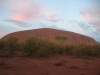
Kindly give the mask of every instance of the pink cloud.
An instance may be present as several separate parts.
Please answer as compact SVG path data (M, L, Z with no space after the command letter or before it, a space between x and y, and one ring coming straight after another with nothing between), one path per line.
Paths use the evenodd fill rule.
M90 7L84 10L80 11L81 15L80 20L88 22L88 23L93 25L95 28L100 29L100 6L90 6Z
M40 14L38 13L42 13L41 10L42 8L43 10L42 6L37 6L40 4L36 3L31 3L31 0L24 0L26 1L22 0L17 0L17 2L14 6L10 5L10 9L14 11L14 13L12 13L11 18L11 19L18 20L33 20L34 22L34 19Z
M0 3L1 4L3 4L3 8L4 7L12 11L9 16L10 16L10 18L5 20L6 22L10 22L14 24L16 26L17 26L24 28L31 27L33 26L28 24L31 24L31 22L37 22L37 23L42 21L40 20L51 22L60 22L64 20L60 18L59 18L56 11L52 10L51 10L47 7L43 5L39 2L36 0L3 0L2 3Z
M91 14L87 13L86 14L85 13L83 17L82 15L80 19L86 21L90 21L95 19Z
M100 29L100 25L97 25L96 28Z
M20 14L14 14L13 16L12 14L12 19L15 20L27 20L28 18Z
M23 20L28 21L26 20L31 21L38 21L40 19L49 20L47 21L56 22L62 21L62 19L58 17L57 12L53 11L54 10L51 11L46 7L40 3L34 0L15 0L17 1L13 0L8 1L10 2L7 1L7 6L6 4L7 8L8 8L13 11L11 14L11 18L9 19L18 20Z

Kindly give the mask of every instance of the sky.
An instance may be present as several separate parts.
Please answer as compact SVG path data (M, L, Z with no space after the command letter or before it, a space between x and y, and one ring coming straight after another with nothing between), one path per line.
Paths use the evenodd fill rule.
M0 0L0 38L1 38L10 33L18 31L33 29L44 28L51 28L58 29L66 31L69 31L77 33L91 37L97 41L98 42L100 42L100 0Z

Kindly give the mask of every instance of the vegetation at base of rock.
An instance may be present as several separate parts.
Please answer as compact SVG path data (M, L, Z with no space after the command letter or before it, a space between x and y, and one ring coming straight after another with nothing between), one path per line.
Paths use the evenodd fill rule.
M100 45L89 45L81 44L77 44L79 45L75 45L72 51L72 54L77 57L91 57L89 56L93 57L100 56Z
M0 52L1 52L3 56L13 56L19 48L18 38L17 40L17 38L12 36L13 37L9 37L7 40L3 41L5 40L1 40L0 45Z
M29 37L26 37L25 41L20 44L20 48L22 52L27 54L29 56L36 54L36 50L38 49L38 43L37 45L38 39L37 38L32 36L27 36Z
M33 56L31 55L41 57L47 57L53 54L54 53L56 52L54 51L53 51L55 47L54 44L55 43L52 43L48 40L46 40L38 38L32 36L28 36L25 41L21 43L20 47L21 51L28 55L29 56Z
M3 40L0 40L0 50L1 50L5 48L5 43L7 43Z
M14 56L15 54L16 53L20 51L22 54L23 52L23 55L31 56L40 57L48 57L58 54L64 54L73 56L78 57L86 58L95 57L100 57L100 44L94 45L76 44L78 45L68 45L58 44L48 41L50 40L44 39L43 39L31 36L26 37L24 41L22 42L18 42L18 39L17 38L12 36L13 37L10 37L6 40L0 40L0 56Z
M9 37L7 40L6 46L10 56L14 55L15 53L18 49L19 45L18 40L16 37Z

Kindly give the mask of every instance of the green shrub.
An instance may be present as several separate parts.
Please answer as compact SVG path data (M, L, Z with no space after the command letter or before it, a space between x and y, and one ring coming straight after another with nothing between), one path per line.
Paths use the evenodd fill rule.
M57 54L57 44L50 42L49 45L49 50L52 51L53 54Z
M100 45L88 45L82 44L78 44L77 46L76 44L72 51L72 54L78 57L88 57L86 58L90 57L99 56L100 54Z
M38 47L38 43L37 45L38 41L38 39L37 38L32 36L27 36L29 37L26 37L24 42L21 42L20 47L21 51L28 55L28 56L35 55Z
M0 41L0 50L3 50L5 48L6 42L7 41L1 40Z
M76 44L72 51L72 54L76 56L77 57L87 56L91 56L90 47L89 45L82 44L78 44L77 46Z
M93 45L92 48L94 56L98 56L96 57L100 56L100 45L99 44L97 45Z
M72 51L74 47L74 45L66 45L66 54L71 55L72 53Z
M15 37L12 36L7 39L6 48L9 53L10 56L14 55L17 50L18 50L19 46L18 39Z
M60 44L63 44L65 40L67 40L69 38L63 35L57 35L59 36L55 36L55 40L56 38L58 40Z
M39 46L37 51L37 55L40 57L46 57L50 56L54 53L56 52L52 50L55 48L53 43L52 43L48 40L44 39L40 39L38 43L38 47Z
M8 55L7 52L6 47L7 49L6 45L6 41L2 40L0 40L0 56L7 56Z
M37 56L40 57L48 57L52 55L52 51L51 51L47 48L43 48L37 51Z
M66 49L65 45L57 45L57 46L56 50L57 48L56 53L59 54L66 54Z
M57 54L64 54L73 55L77 57L87 57L85 58L92 57L100 57L100 47L99 43L98 45L89 45L81 44L73 45L69 45L57 44L53 43L46 39L41 39L36 37L30 36L26 37L24 41L19 43L18 44L18 40L17 38L12 36L13 37L10 37L6 40L8 41L0 40L0 56L1 54L3 55L7 55L7 54L11 56L12 56L19 50L23 53L29 56L30 56L34 55L32 56L43 57L47 57ZM63 38L61 35L60 40L61 38L61 37ZM64 37L64 39L63 42L65 39Z

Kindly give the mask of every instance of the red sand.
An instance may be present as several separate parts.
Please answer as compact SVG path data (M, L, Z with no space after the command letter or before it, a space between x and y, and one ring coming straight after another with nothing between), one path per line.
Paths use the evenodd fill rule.
M77 58L73 58L69 56L53 56L55 57L47 58L35 58L21 57L5 58L1 57L3 58L0 57L0 75L100 75L100 58L87 59ZM62 62L64 64L61 66L55 66L55 62L56 63L58 62Z

